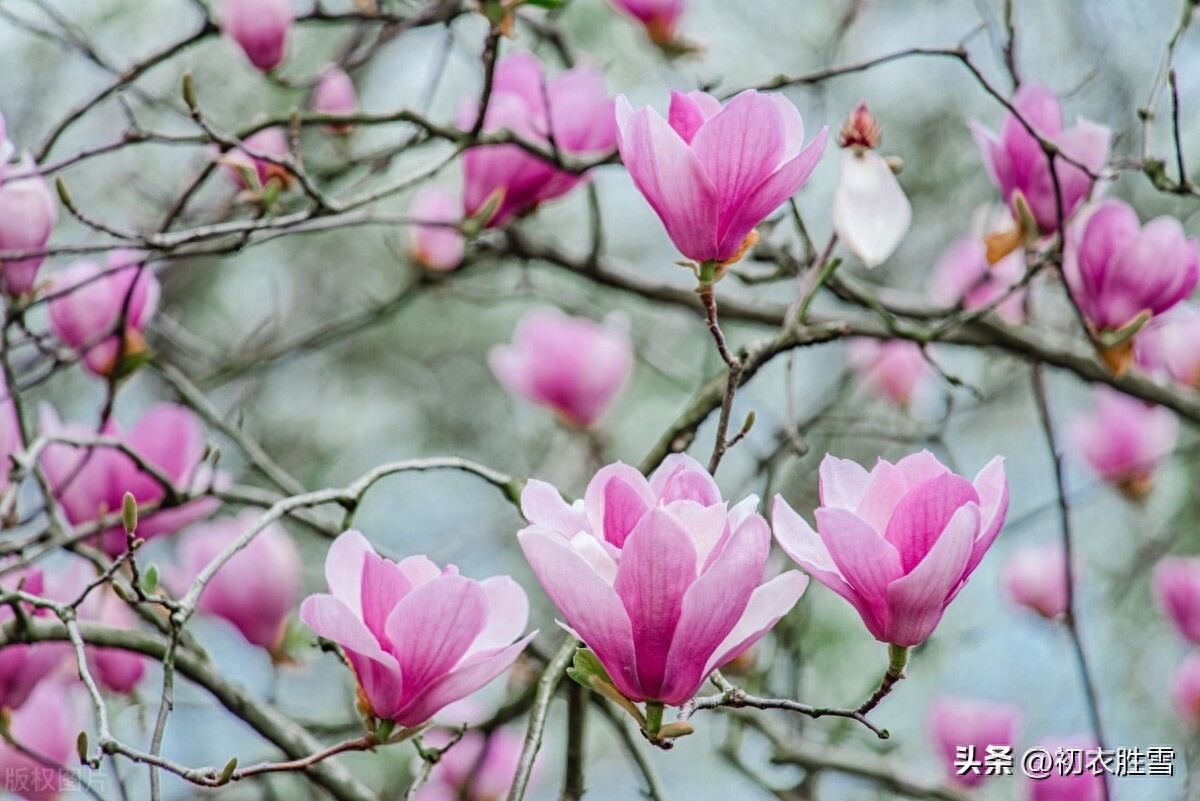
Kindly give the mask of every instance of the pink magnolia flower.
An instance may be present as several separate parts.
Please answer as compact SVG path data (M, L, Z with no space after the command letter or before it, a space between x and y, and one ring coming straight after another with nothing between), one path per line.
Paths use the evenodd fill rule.
M615 327L580 318L567 317L551 307L531 311L519 322L512 345L495 346L488 354L488 363L497 380L510 392L553 410L567 423L582 428L589 428L601 417L627 382L633 367L632 346L627 335Z
M982 237L968 234L955 241L940 256L934 268L932 294L934 301L944 305L959 305L968 310L975 310L996 304L995 311L1005 321L1011 324L1019 324L1025 317L1024 302L1027 289L1012 290L1023 278L1025 272L1023 251L1015 250L993 265L988 262L986 245Z
M414 199L409 209L409 216L415 221L409 229L410 255L413 261L424 269L436 271L450 271L462 264L465 248L465 240L460 230L454 226L461 222L461 207L451 191L442 186L430 185L421 191Z
M1172 680L1171 698L1177 714L1182 722L1190 728L1200 727L1200 653L1191 652L1177 668Z
M268 128L246 137L243 141L244 148L233 149L219 158L226 175L240 188L253 191L261 190L274 180L280 189L287 189L294 182L294 177L285 167L251 154L259 154L282 159L289 155L289 146L286 134L281 128ZM247 181L247 175L253 175L258 185L253 187Z
M1094 740L1086 736L1078 736L1040 744L1035 747L1044 750L1053 757L1061 751L1064 755L1066 770L1061 770L1056 767L1046 778L1027 782L1029 801L1101 801L1106 798L1103 775L1094 773L1095 766L1088 768L1088 753L1094 754L1098 747ZM1083 754L1076 763L1074 754ZM1079 767L1076 773L1073 763Z
M573 631L594 652L618 690L632 701L654 701L677 706L692 698L709 674L750 648L797 602L808 581L799 571L790 571L761 584L770 545L770 529L756 510L758 497L750 496L730 510L711 475L690 456L679 454L669 456L648 480L627 464L617 463L601 469L589 483L583 500L569 506L551 485L531 479L522 494L522 510L530 525L519 533L520 544L536 576Z
M1057 545L1027 547L1017 551L1010 556L1003 569L1003 583L1008 596L1014 603L1032 610L1047 619L1053 620L1066 612L1068 605L1066 553L1062 547Z
M57 219L57 205L49 186L39 172L31 157L27 155L18 163L8 164L8 158L14 150L4 137L3 122L0 117L0 252L42 249L47 243ZM0 261L0 290L11 296L27 293L33 288L38 270L46 257L33 257Z
M1180 384L1191 387L1200 386L1200 307L1185 302L1154 318L1134 336L1134 353L1137 364L1151 374L1162 375Z
M499 728L488 734L476 731L468 731L459 742L446 751L430 774L428 783L419 790L414 801L499 801L507 797L517 770L524 743L524 735L510 728ZM423 737L426 744L433 747L443 747L449 740L449 734L439 730ZM535 762L534 777L540 764Z
M356 89L352 79L339 67L333 66L326 69L319 78L310 100L310 106L313 111L329 114L351 114L357 110L358 100ZM325 126L330 133L345 134L352 130L352 124L336 124Z
M88 645L85 650L90 673L102 688L114 693L125 694L131 693L145 673L147 657L127 650ZM136 625L132 611L106 584L91 589L76 609L81 620L97 622L111 628L135 629ZM47 597L62 603L74 603L96 578L96 569L82 558L74 558L67 568L47 578ZM71 675L75 675L74 656L68 645L62 652L64 663L70 663Z
M247 641L280 656L287 620L297 600L301 583L302 565L298 551L281 524L273 523L260 532L216 572L199 597L197 611L222 618L238 629ZM185 593L197 575L244 533L255 526L261 515L257 510L247 510L236 516L217 519L193 526L182 537L178 547L179 571L170 579L174 590L180 594Z
M1143 498L1150 491L1154 470L1172 454L1178 437L1179 425L1175 414L1166 408L1151 405L1107 387L1093 389L1094 410L1071 421L1070 429L1076 448L1090 468L1104 481L1116 487L1133 499Z
M907 405L920 385L932 379L935 374L919 345L909 340L892 340L882 341L866 338L858 338L850 342L847 351L847 361L859 378L871 391L901 406Z
M1091 324L1099 331L1117 331L1132 323L1140 314L1159 315L1174 306L1190 294L1200 279L1200 257L1195 239L1187 238L1178 220L1161 216L1140 227L1136 212L1121 200L1109 199L1099 203L1069 228L1064 256L1063 273L1074 298Z
M152 269L142 264L134 251L120 250L109 256L105 269L91 261L78 261L56 276L53 294L48 304L51 328L62 342L83 355L83 362L90 371L102 377L120 373L122 365L117 363L119 353L123 360L146 354L146 345L143 333L157 309L161 288ZM123 325L123 333L117 330Z
M928 717L928 727L935 747L943 762L949 780L965 787L974 787L982 783L985 777L983 769L962 771L955 763L961 764L959 748L975 749L972 759L983 763L990 746L1014 746L1021 718L1020 710L1011 704L983 700L955 698L943 696L934 701Z
M677 24L685 9L685 0L610 0L611 4L619 11L638 21L645 27L647 34L653 42L661 46L670 46L677 41L676 30Z
M0 793L7 792L28 801L54 801L79 783L67 766L76 766L80 763L76 751L76 737L86 725L85 708L78 694L54 682L44 682L31 694L28 703L12 713L9 728L12 739L24 748L37 754L52 764L63 766L61 771L21 752L0 738Z
M785 552L813 577L853 605L876 640L898 646L915 646L928 638L1001 529L1008 507L1008 487L1001 456L994 459L971 482L953 473L926 450L891 464L881 458L870 472L853 462L827 455L820 466L820 508L816 510L817 532L778 495L774 507L775 535Z
M264 72L272 71L284 60L288 37L294 20L290 0L220 0L217 9L218 19L222 32L236 42L256 68Z
M997 136L974 120L970 126L990 176L1008 205L1016 211L1015 195L1020 194L1028 205L1029 210L1041 234L1057 232L1059 223L1057 200L1050 162L1040 143L1015 116L1006 113ZM1083 119L1077 121L1075 127L1064 130L1060 101L1049 88L1035 83L1024 83L1011 100L1017 111L1044 138L1056 144L1063 154L1086 167L1094 174L1103 168L1108 158L1111 134L1108 128ZM1063 218L1067 219L1081 206L1090 194L1094 181L1084 170L1057 157L1054 168L1061 192Z
M299 618L320 636L339 644L352 665L370 712L380 719L392 720L404 727L415 727L429 720L439 709L481 688L507 669L537 632L513 642L525 628L529 608L525 592L508 576L497 576L479 582L460 576L453 565L441 570L425 556L413 556L396 563L378 556L362 534L352 530L341 534L330 548L326 562L326 576L331 594L310 595L301 605Z
M1153 574L1153 589L1156 600L1163 614L1186 640L1194 644L1200 644L1200 558L1174 557L1162 559Z
M849 117L839 136L839 145L843 149L840 179L834 196L833 223L839 238L869 269L885 261L900 244L910 227L912 216L911 206L888 162L876 152L881 136L880 127L864 101Z
M675 245L684 256L697 262L733 263L754 242L753 229L797 191L811 173L824 150L828 129L823 127L809 146L803 146L804 128L798 109L780 94L763 94L750 90L738 95L723 108L716 98L701 92L673 92L667 121L648 106L635 111L623 95L617 101L618 142L621 156L635 183L660 218Z
M549 80L545 77L542 65L532 53L520 52L502 59L496 66L493 88L482 131L489 134L506 129L530 142L549 147L551 136L558 151L576 157L598 156L612 149L615 133L612 117L612 101L607 97L602 74L588 67L575 68ZM477 216L490 202L498 202L486 225L499 228L514 216L533 210L540 203L558 198L582 182L585 177L560 169L516 145L494 145L471 148L463 155L465 216ZM476 103L466 102L459 113L458 127L469 131L475 124L479 112Z
M32 644L11 644L0 649L0 715L6 709L17 709L24 705L39 682L49 674L64 654L63 647L56 643L36 643ZM21 569L0 579L0 590L14 590L20 587L27 593L38 596L44 595L44 574L38 569ZM10 605L0 606L0 626L16 617ZM26 607L25 611L31 617L47 614L47 610L42 610ZM0 750L4 747L0 739Z
M121 510L125 492L132 493L139 506L161 503L167 494L163 485L152 475L142 470L134 460L116 448L52 443L44 449L40 462L67 518L74 525L88 523ZM149 409L127 433L112 421L105 425L98 436L122 440L147 463L158 468L179 492L205 489L209 483L222 484L224 476L215 475L201 462L205 449L204 432L194 415L184 407L163 403ZM220 501L206 496L160 511L139 510L137 537L148 539L174 532L213 513ZM49 406L41 409L41 424L43 435L96 439L96 430L81 424L63 425ZM112 557L126 550L126 534L119 523L100 534L100 546Z

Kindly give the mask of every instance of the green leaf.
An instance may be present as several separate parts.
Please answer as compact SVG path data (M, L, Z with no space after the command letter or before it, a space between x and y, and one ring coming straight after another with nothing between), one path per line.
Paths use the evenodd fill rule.
M156 566L152 564L145 572L142 577L141 586L143 591L147 593L152 593L158 585L159 574Z
M548 9L552 10L561 8L566 5L567 0L526 0L526 5Z

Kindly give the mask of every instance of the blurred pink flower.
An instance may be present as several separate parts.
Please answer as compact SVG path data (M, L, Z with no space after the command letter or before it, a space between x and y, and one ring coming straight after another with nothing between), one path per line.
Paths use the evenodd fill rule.
M66 516L73 525L85 524L121 511L124 493L131 492L140 507L162 501L167 493L157 478L139 468L136 462L116 448L79 446L52 442L42 453L41 464ZM179 492L204 490L210 482L220 485L225 480L200 462L205 450L204 432L194 415L182 406L163 403L150 408L127 433L112 420L101 429L99 436L121 440L148 464L157 467ZM156 512L140 509L137 536L146 540L176 531L211 514L220 503L216 498L205 497ZM96 439L96 429L80 424L62 425L53 409L44 405L41 410L41 428L44 435ZM100 534L100 545L110 557L126 551L126 534L119 523Z
M1070 422L1070 429L1076 448L1091 469L1104 481L1116 487L1133 500L1143 498L1150 491L1154 470L1171 455L1178 438L1179 425L1175 414L1166 408L1151 405L1107 387L1097 387L1092 392L1095 403L1093 411L1078 416Z
M1133 322L1142 312L1158 316L1188 296L1200 281L1200 257L1195 239L1187 238L1178 220L1170 217L1159 217L1141 226L1135 211L1120 200L1108 199L1093 206L1068 229L1063 264L1063 274L1075 300L1090 323L1099 331L1118 331Z
M294 21L290 0L218 0L217 15L222 32L236 42L256 68L264 72L273 71L285 58L288 37Z
M0 739L0 793L9 792L28 801L54 801L73 787L78 787L78 781L68 766L78 766L79 758L76 754L76 738L86 725L85 708L79 694L55 682L44 682L31 694L28 703L12 713L8 731L14 741L51 763L64 767L60 771L19 751Z
M777 494L773 514L776 537L785 552L814 578L850 602L859 613L871 634L882 642L904 647L917 645L929 637L998 534L1005 519L1008 503L1008 486L1001 457L994 458L971 482L953 473L926 450L892 464L881 459L870 473L854 462L827 455L820 466L820 508L816 510L817 532Z
M330 548L326 561L326 576L331 594L310 595L301 605L299 618L320 636L339 644L354 668L361 694L373 716L413 728L429 720L439 709L483 687L511 666L535 632L515 641L527 623L528 603L524 591L508 576L497 576L478 582L460 576L452 565L442 570L421 554L396 563L378 556L362 534L352 530L341 534Z
M1172 680L1171 697L1174 707L1181 721L1190 729L1200 728L1200 653L1192 651L1177 668Z
M757 510L758 498L751 495L729 511L712 476L690 456L674 453L648 479L632 467L618 462L601 469L589 483L584 499L569 507L552 485L530 479L522 495L522 510L530 525L519 533L521 546L538 579L571 628L595 654L618 690L632 701L655 701L677 707L693 697L708 675L752 646L797 602L808 580L795 570L761 583L770 547L770 530Z
M300 557L291 539L280 524L272 523L260 532L216 572L199 597L196 611L225 619L238 629L248 642L266 649L280 659L287 620L295 605L300 591L302 566ZM247 510L236 516L216 519L193 526L182 536L178 546L179 570L171 577L174 591L184 594L194 579L220 553L258 523L261 513L255 510Z
M958 239L943 252L934 268L932 296L937 303L945 305L961 305L968 310L979 309L998 302L995 311L1003 320L1011 324L1019 324L1025 318L1024 301L1027 290L1023 288L1009 292L1022 279L1025 272L1023 251L1015 250L993 265L989 264L987 257L987 247L982 237L968 234Z
M485 134L506 130L532 143L548 147L552 137L555 149L571 157L600 156L614 147L613 101L607 96L602 73L588 67L578 67L547 80L541 62L530 52L518 52L501 60L496 67L492 93L482 129ZM465 216L477 216L491 202L498 204L485 225L499 228L515 216L535 209L539 204L560 197L585 180L583 176L561 169L514 144L473 147L463 155ZM474 126L479 112L476 102L468 101L459 112L458 127L468 131Z
M102 377L122 373L122 364L118 364L118 353L125 360L141 356L147 352L143 333L157 309L161 288L152 269L142 264L134 251L119 250L109 255L105 269L91 261L78 261L56 275L48 309L52 331L62 342L83 355L83 362L90 371ZM124 332L117 331L123 322Z
M354 83L344 70L332 65L322 73L315 87L310 100L310 108L315 112L341 115L354 113L357 109L358 99ZM325 126L328 131L335 134L348 134L352 129L353 125L346 123Z
M1168 557L1160 561L1153 574L1153 592L1160 609L1167 620L1173 624L1181 636L1193 644L1200 644L1200 559L1193 557Z
M33 250L45 247L57 220L57 204L49 186L30 156L26 155L20 162L14 164L6 163L14 148L4 138L2 117L0 120L0 252ZM0 290L11 296L27 293L33 288L40 267L46 256L33 257L0 261Z
M1149 373L1163 376L1182 385L1193 387L1200 385L1200 308L1185 302L1150 320L1134 337L1134 349L1136 362Z
M890 340L882 341L866 338L859 338L851 341L847 349L847 361L858 377L871 391L901 406L907 405L920 385L934 378L935 374L918 343L907 340Z
M634 110L624 95L617 99L618 143L623 160L635 184L659 216L678 251L696 262L733 263L755 242L754 228L793 195L810 175L823 153L828 131L823 127L811 144L804 146L804 127L797 108L781 94L741 93L724 106L712 95L696 91L686 94L674 90L667 120L648 106Z
M16 643L0 648L0 715L6 709L18 709L24 705L39 682L48 676L64 655L63 645L56 643L42 643L26 644ZM0 578L0 590L14 590L19 587L31 595L42 596L44 592L44 576L41 570L22 568ZM0 606L0 626L14 619L15 613L10 605ZM23 610L31 617L48 615L48 610L40 610L26 606ZM0 754L5 746L0 739Z
M512 344L493 347L488 356L489 366L499 382L510 392L553 410L568 424L582 428L592 427L605 412L626 383L633 369L633 350L628 336L617 328L585 319L567 317L551 307L529 312L518 325Z
M243 139L244 149L236 148L223 155L219 159L226 175L239 187L246 190L261 191L274 179L279 189L286 189L294 182L294 176L283 166L250 154L261 154L277 158L286 158L289 154L289 146L286 134L281 128L266 128ZM247 175L254 175L259 186L256 187L247 182Z
M1047 619L1053 620L1067 611L1068 604L1066 555L1064 549L1058 545L1026 547L1013 553L1004 565L1002 576L1005 589L1013 603L1030 609Z
M685 9L685 0L610 0L611 4L618 10L641 23L645 28L648 36L654 43L665 47L673 44L677 41L676 30L677 24Z
M462 264L465 247L464 235L455 225L462 221L461 206L449 189L438 185L429 185L414 198L407 215L415 222L409 228L410 256L416 264L426 269L436 271L451 271Z
M1053 759L1061 750L1065 764L1055 763L1054 768L1045 779L1027 781L1029 801L1101 801L1107 797L1104 786L1104 777L1095 773L1095 767L1088 768L1089 754L1095 754L1098 747L1093 739L1084 735L1037 744L1036 748L1047 751Z
M1040 143L1015 116L1005 114L998 136L973 120L970 126L992 180L1000 190L1005 202L1017 213L1014 194L1021 193L1042 235L1058 231L1058 202L1049 160ZM1080 118L1073 128L1064 130L1061 107L1057 96L1047 87L1034 83L1023 83L1011 101L1021 116L1044 138L1054 142L1065 155L1085 166L1093 173L1098 173L1107 162L1112 131L1105 127ZM1068 219L1087 199L1094 182L1087 172L1059 158L1054 163L1061 193L1063 219Z
M983 769L963 772L956 764L967 761L959 759L959 748L974 748L974 759L982 763L987 756L989 746L1014 746L1020 723L1021 716L1019 708L1011 704L984 700L955 698L943 696L935 699L928 716L928 726L933 743L951 781L965 787L975 787L982 783L985 777Z
M414 801L502 801L507 797L517 770L524 743L523 732L501 727L488 734L476 731L468 731L459 742L446 751L430 774L428 783L417 792ZM423 737L426 746L443 747L449 742L449 735L438 729ZM537 761L531 783L535 780L541 763Z

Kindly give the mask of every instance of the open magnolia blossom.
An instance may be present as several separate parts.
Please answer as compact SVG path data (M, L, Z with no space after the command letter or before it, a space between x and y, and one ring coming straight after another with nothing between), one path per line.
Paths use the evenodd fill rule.
M143 333L157 310L161 290L153 269L141 262L137 253L120 249L110 255L104 268L92 261L79 261L55 275L48 311L53 332L64 344L80 353L87 369L101 377L124 373L125 368L146 356L147 349Z
M1064 129L1062 109L1057 97L1048 87L1027 81L1017 91L1011 102L1021 118L1005 113L998 136L974 121L970 127L982 154L987 171L1016 217L1020 218L1018 196L1039 230L1022 232L1029 235L1054 233L1059 227L1059 202L1055 187L1055 174L1061 195L1062 219L1067 221L1087 199L1095 181L1088 173L1097 174L1107 162L1112 132L1105 127L1080 118L1073 128ZM1036 136L1026 127L1026 122L1042 137L1052 142L1075 164L1056 157L1052 175L1049 157Z
M859 613L871 634L882 642L901 647L915 646L929 637L998 534L1005 519L1008 503L1008 487L1001 457L996 457L971 481L954 474L926 450L893 463L881 459L870 472L854 462L827 455L820 466L820 507L816 511L816 531L778 495L772 511L776 537L785 552L815 579L847 600Z
M8 163L16 148L6 138L4 119L0 115L0 251L36 250L46 246L57 219L57 205L49 186L30 156L26 154L18 163ZM46 256L31 256L27 258L0 260L0 291L9 296L25 294L33 289L38 271Z
M1152 585L1155 598L1164 616L1188 642L1200 646L1200 558L1190 557L1172 557L1163 559L1154 571Z
M613 102L607 95L603 74L589 67L578 67L548 79L539 60L530 52L519 52L501 59L497 65L491 94L482 129L486 134L506 130L534 144L550 147L551 138L557 151L580 158L597 157L611 150L614 144ZM473 147L463 155L464 192L463 205L465 216L489 215L479 222L491 227L501 227L513 217L533 210L541 203L561 197L585 180L584 176L564 170L514 144ZM470 131L476 123L479 112L477 101L466 101L461 109L457 120L459 128Z
M1002 575L1003 584L1008 596L1014 603L1032 610L1046 619L1054 620L1067 611L1069 601L1067 583L1067 560L1065 551L1061 545L1026 546L1012 554L1005 563Z
M804 147L804 127L798 109L780 93L761 94L752 90L741 93L723 106L715 97L696 90L686 94L673 90L667 120L649 106L635 110L623 95L617 99L618 141L621 157L638 189L656 212L680 253L695 262L725 264L735 262L755 240L753 229L798 191L819 161L829 132L823 127L809 145Z
M1093 390L1094 410L1071 419L1069 427L1076 449L1090 468L1104 481L1114 486L1132 500L1144 499L1152 487L1154 472L1159 465L1170 457L1179 436L1179 422L1172 410L1152 405L1105 386L1098 386Z
M551 307L529 312L518 325L512 345L493 346L488 355L488 363L497 379L508 391L552 410L571 426L586 428L593 426L605 413L627 382L633 369L634 357L632 344L627 334L617 326L579 318L569 318Z
M619 462L601 469L589 483L584 499L569 506L551 485L531 479L521 495L522 510L530 525L519 533L520 544L538 580L564 617L567 626L593 651L616 690L630 700L677 706L691 699L711 672L747 651L797 602L808 582L797 570L761 582L770 546L770 530L757 510L758 498L752 495L729 509L711 475L689 455L669 455L648 480L634 468Z
M444 707L483 687L509 668L537 632L520 637L527 623L528 603L524 591L509 576L497 576L478 582L459 575L456 567L439 568L423 554L393 562L378 555L360 531L349 530L338 536L329 550L324 568L330 593L308 596L301 605L299 618L320 636L340 645L357 678L363 713L410 728L422 725Z
M1162 216L1140 226L1137 214L1128 204L1110 198L1090 207L1067 229L1062 272L1073 299L1097 335L1101 355L1118 376L1133 362L1133 336L1146 321L1169 310L1190 295L1200 281L1200 255L1196 239L1187 237L1180 222L1175 218Z
M967 699L943 696L935 699L928 715L928 726L933 742L950 781L968 788L976 787L984 781L986 773L983 769L963 772L958 766L962 763L959 749L973 747L978 760L982 761L991 747L1013 747L1018 735L1021 717L1019 708L1011 704L977 699Z
M140 509L136 535L145 540L177 531L210 515L220 503L215 497L198 498L162 511L140 510L144 505L161 503L167 496L167 489L155 475L142 469L135 460L114 446L81 446L53 442L42 451L41 465L67 519L75 526L120 513L126 491L132 494ZM75 437L85 441L101 437L121 440L146 463L153 466L181 493L226 483L226 476L215 474L202 460L205 450L204 431L191 411L179 405L164 403L150 409L126 432L111 419L99 432L82 424L62 424L51 406L43 405L40 416L43 435ZM118 556L127 549L126 532L119 522L99 534L100 547L110 556Z

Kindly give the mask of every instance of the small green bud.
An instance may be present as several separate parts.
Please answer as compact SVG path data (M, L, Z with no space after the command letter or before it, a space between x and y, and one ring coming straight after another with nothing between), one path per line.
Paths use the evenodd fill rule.
M136 531L138 523L138 513L137 502L132 493L126 492L123 497L122 502L122 520L126 533L131 535Z

